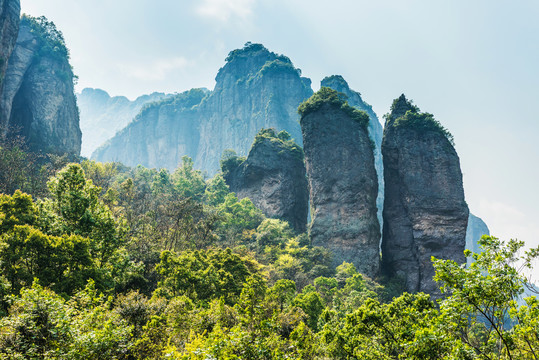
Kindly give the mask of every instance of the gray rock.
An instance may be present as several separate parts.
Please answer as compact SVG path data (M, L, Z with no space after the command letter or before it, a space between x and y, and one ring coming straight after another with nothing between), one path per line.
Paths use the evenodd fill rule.
M200 138L198 110L199 104L208 93L206 89L193 89L183 93L146 105L130 124L94 152L92 158L102 161L118 161L130 166L136 166L140 164L147 167L160 167L175 169L180 163L183 156L195 157Z
M481 251L478 242L483 235L491 235L488 227L482 219L470 213L468 220L468 224L466 234L466 249L470 250L475 253L480 253ZM467 264L470 265L472 260L469 256L467 259Z
M132 101L123 96L116 96L112 97L105 91L100 89L84 88L80 94L77 94L77 100L80 111L80 125L82 133L82 142L81 155L88 157L101 145L111 138L119 131L129 124L146 104L161 100L168 96L163 93L154 93L147 95L143 95Z
M73 83L73 75L69 60L67 49L59 43L53 36L62 36L57 33L51 35L40 25L39 21L28 17L23 17L16 45L9 62L3 87L3 92L0 104L0 123L3 136L23 135L31 151L38 151L47 153L79 155L81 146L81 132L79 126L79 118Z
M244 48L232 51L227 58L225 66L219 70L214 91L210 92L189 115L191 119L183 120L183 111L176 111L171 103L164 109L156 109L152 116L147 118L141 112L137 122L132 123L91 156L98 161L120 161L128 165L140 164L151 167L161 167L175 169L184 154L193 157L196 167L212 175L219 169L219 161L224 149L233 149L241 155L247 155L250 149L252 140L261 128L274 128L278 131L286 129L301 146L301 133L298 121L297 106L312 94L309 80L301 77L299 69L295 68L287 57L270 52L261 45L248 43ZM197 146L192 152L192 138L196 138ZM184 122L189 122L192 126L186 127ZM143 136L135 139L130 136ZM155 156L147 157L148 152ZM182 141L187 138L188 144ZM161 129L166 124L167 128Z
M376 205L378 210L377 214L381 229L383 225L382 209L383 211L384 193L383 162L381 151L381 146L383 135L383 128L376 114L370 105L363 100L360 93L352 90L342 76L338 75L333 75L323 79L321 82L321 86L328 87L346 95L349 105L366 112L369 116L369 126L368 124L369 135L375 146L374 153L375 165L378 181L378 192Z
M20 19L20 0L0 0L0 97L1 95L3 81L8 64L9 59L14 48L16 42L19 29Z
M296 232L301 233L306 231L309 195L302 149L293 140L288 140L285 133L276 134L273 129L263 129L257 135L247 158L241 165L223 174L231 190L237 194L238 198L249 198L266 216L287 221Z
M459 158L450 140L450 135L428 114L423 114L402 96L394 101L391 112L386 122L382 147L385 183L384 222L382 249L383 270L388 275L401 277L405 283L405 289L409 292L425 292L437 297L441 296L437 284L433 281L434 271L431 260L431 256L443 259L451 259L461 263L465 262L464 252L466 231L469 211L465 200Z
M311 211L312 220L310 227L310 234L313 245L326 247L334 253L334 265L339 265L344 261L353 263L360 272L372 277L378 276L380 256L379 248L380 230L377 218L376 199L378 191L378 184L374 161L373 151L367 128L368 117L364 112L354 111L362 116L363 123L356 121L342 106L343 102L332 103L323 101L321 106L308 111L301 110L302 114L301 122L304 144L305 159L310 191ZM325 89L336 94L336 92L323 87L308 103L319 95L323 96Z

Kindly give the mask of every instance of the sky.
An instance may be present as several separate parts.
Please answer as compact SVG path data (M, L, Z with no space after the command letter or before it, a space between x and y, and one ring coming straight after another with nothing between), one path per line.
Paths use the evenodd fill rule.
M261 43L274 52L285 54L311 79L316 91L322 77L338 73L372 105L381 120L395 98L403 93L424 111L432 113L454 136L463 171L466 199L471 211L485 221L494 235L503 239L518 238L531 247L539 244L539 85L539 2L535 0L405 0L334 0L330 1L298 0L21 0L22 11L33 16L46 15L64 34L74 70L79 77L78 90L87 87L101 88L113 95L124 95L132 99L140 95L156 91L172 93L199 87L214 88L215 77L229 51L241 47L248 41Z

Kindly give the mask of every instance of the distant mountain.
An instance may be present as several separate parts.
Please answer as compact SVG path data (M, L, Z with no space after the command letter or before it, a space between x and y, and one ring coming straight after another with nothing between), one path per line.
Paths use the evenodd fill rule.
M470 213L469 215L466 236L466 249L470 250L475 253L479 253L481 250L478 243L479 239L484 235L491 235L488 227L482 219ZM472 260L473 259L469 258L467 260L468 265L471 264Z
M80 110L80 125L82 132L82 145L81 156L90 157L93 151L112 137L134 119L144 105L165 98L167 94L155 92L149 95L143 95L132 101L123 96L118 96L112 97L105 91L100 89L86 88L77 96L78 105Z
M150 167L163 167L171 169L176 167L184 154L192 157L195 162L195 167L212 174L218 170L220 157L225 149L232 149L241 155L247 155L256 134L263 128L274 128L278 131L286 129L301 146L302 140L297 111L298 105L312 94L310 79L301 77L301 71L294 66L288 57L271 52L262 45L247 43L244 48L230 52L223 67L217 73L215 89L207 94L200 102L187 109L182 97L190 97L187 92L175 101L165 101L143 110L135 120L91 156L98 161L118 161L131 166L140 164Z

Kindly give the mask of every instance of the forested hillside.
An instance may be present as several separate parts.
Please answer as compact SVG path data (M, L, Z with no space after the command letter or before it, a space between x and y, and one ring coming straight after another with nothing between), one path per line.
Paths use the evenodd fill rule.
M331 267L332 254L322 248L312 246L306 234L295 234L285 222L267 218L246 198L240 201L230 192L221 175L205 180L189 158L184 158L182 165L173 172L152 170L143 167L127 168L119 164L85 161L81 164L68 164L49 180L47 196L36 198L21 192L0 196L0 264L2 271L0 286L0 353L2 358L79 359L329 359L375 359L506 358L531 359L539 348L535 339L539 302L534 298L527 299L527 306L518 307L511 299L522 292L526 280L515 270L517 250L524 244L514 241L504 243L493 237L484 237L480 242L483 253L473 254L474 264L467 270L452 261L435 260L436 278L447 297L436 304L425 294L402 294L396 283L383 278L371 279L359 273L352 264L344 262L336 268ZM522 259L531 261L538 253L527 253Z
M524 242L490 237L485 223L469 213L465 197L462 171L452 135L432 114L423 112L403 95L393 101L383 130L374 111L340 76L326 77L316 94L289 58L252 43L230 52L216 79L214 91L198 88L168 96L159 92L133 101L86 89L79 98L83 109L94 118L83 125L92 140L87 150L125 124L130 123L94 153L102 162L80 158L81 134L74 85L76 80L63 34L47 18L23 16L18 28L19 0L0 0L0 328L0 359L17 360L267 359L342 360L415 359L539 359L539 299L526 296L537 291L528 276L539 256L539 247L526 250Z

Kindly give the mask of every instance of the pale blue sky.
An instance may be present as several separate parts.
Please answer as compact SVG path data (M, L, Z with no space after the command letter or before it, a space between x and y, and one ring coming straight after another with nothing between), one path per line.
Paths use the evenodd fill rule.
M433 113L454 135L462 166L467 200L471 210L486 221L493 234L503 238L516 237L532 245L539 245L539 169L539 2L535 0L498 1L494 0L409 0L346 1L278 0L21 0L23 11L34 16L45 15L63 31L72 56L72 64L80 79L78 88L95 87L104 89L113 95L126 95L131 98L154 91L174 92L202 86L213 89L216 72L223 64L227 53L249 41L262 43L271 50L289 56L317 88L324 75L340 74L372 105L380 118L388 111L391 101L403 92L423 110Z

